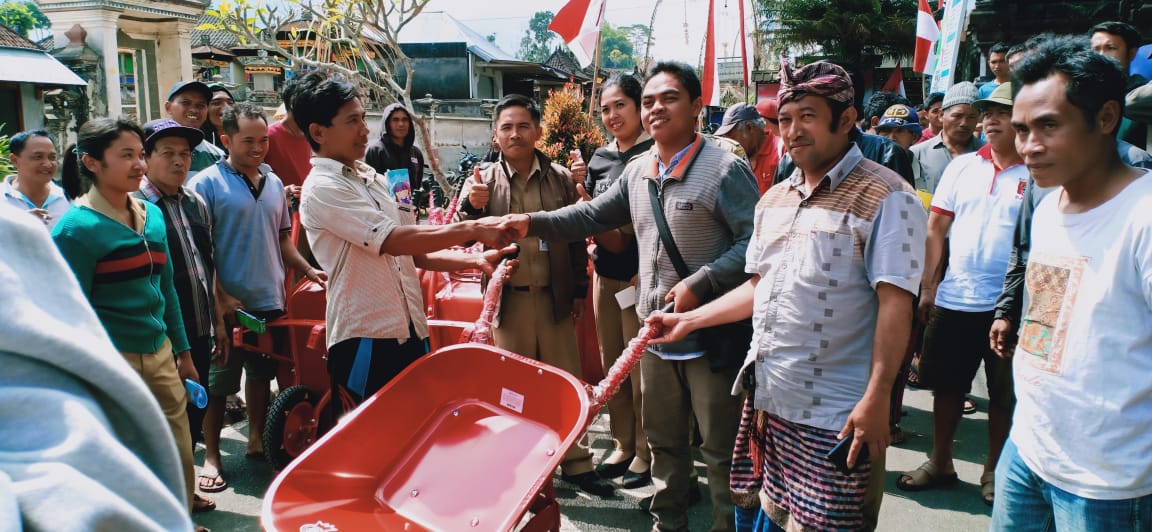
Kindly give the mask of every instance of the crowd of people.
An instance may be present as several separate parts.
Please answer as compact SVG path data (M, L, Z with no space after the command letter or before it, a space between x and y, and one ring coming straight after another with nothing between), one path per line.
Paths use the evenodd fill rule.
M613 75L596 97L609 144L562 167L538 149L542 113L531 98L508 94L495 106L492 132L499 156L461 186L456 220L444 225L421 224L412 191L419 188L426 159L415 143L415 115L399 103L384 108L380 138L372 140L359 88L341 76L312 72L285 84L283 116L271 123L262 109L199 81L179 82L168 93L167 118L140 125L126 119L98 118L81 125L58 170L56 140L41 129L19 133L9 143L16 172L0 183L0 297L18 313L0 325L0 399L0 425L20 424L24 458L0 448L0 509L0 527L190 530L190 514L216 508L207 495L229 487L219 444L229 397L243 388L250 421L247 457L262 457L261 430L276 366L266 355L231 346L238 312L270 321L284 314L292 273L327 289L327 349L334 419L372 395L430 350L418 270L478 269L487 277L507 254L519 253L492 330L496 346L581 374L575 323L592 297L602 363L609 368L645 322L662 330L608 409L613 449L596 465L585 441L566 450L559 479L595 496L610 497L618 486L655 488L640 504L658 530L687 530L687 508L703 499L692 463L696 450L705 463L713 530L858 530L878 527L887 447L905 439L899 424L905 383L933 390L933 445L925 464L899 475L897 489L913 492L955 484L954 440L976 374L983 364L988 386L988 452L978 484L994 530L1146 530L1152 520L1152 385L1139 375L1152 368L1152 182L1145 175L1152 83L1126 72L1142 39L1127 23L1102 23L1083 36L1045 34L988 50L989 81L957 83L916 106L900 94L876 92L858 112L853 82L844 68L828 62L782 66L777 98L730 106L714 136L700 133L701 83L692 67L659 62L644 77ZM207 408L190 406L185 381L206 387ZM204 442L205 461L196 474L192 449ZM453 249L470 241L484 244L482 254ZM36 484L56 474L60 492ZM291 239L294 210L304 237ZM283 330L271 329L275 346L285 343Z

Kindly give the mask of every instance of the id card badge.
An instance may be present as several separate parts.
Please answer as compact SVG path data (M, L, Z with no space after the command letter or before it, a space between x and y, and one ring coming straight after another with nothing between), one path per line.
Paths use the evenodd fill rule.
M630 286L614 294L619 306L622 310L630 308L635 306L638 300L638 294L635 286Z
M539 251L542 252L549 252L549 246L547 241L543 239L539 239Z

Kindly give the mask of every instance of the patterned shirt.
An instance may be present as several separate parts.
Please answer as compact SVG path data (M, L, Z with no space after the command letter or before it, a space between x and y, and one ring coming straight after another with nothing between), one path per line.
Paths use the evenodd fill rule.
M798 168L787 182L769 189L756 206L754 233L747 249L746 272L761 276L755 290L753 313L754 336L745 368L754 363L756 382L755 407L789 421L826 430L840 430L868 384L878 309L876 287L881 281L915 294L922 274L927 217L912 187L897 174L865 158L854 145L810 193Z
M165 195L145 176L135 196L158 206L162 212L168 231L169 252L174 270L174 282L180 302L186 330L190 337L212 336L215 315L214 300L214 272L211 217L202 200L184 187L180 187L175 195Z

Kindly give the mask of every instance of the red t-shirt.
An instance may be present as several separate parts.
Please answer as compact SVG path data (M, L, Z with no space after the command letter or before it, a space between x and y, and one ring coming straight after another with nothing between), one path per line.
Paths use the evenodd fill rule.
M771 187L782 156L783 148L782 139L769 132L766 138L752 161L752 167L753 173L757 180L759 191L761 195Z
M312 149L304 135L296 136L284 126L281 120L268 126L269 146L265 161L281 179L285 186L292 185L301 186L312 168L310 160L312 156Z

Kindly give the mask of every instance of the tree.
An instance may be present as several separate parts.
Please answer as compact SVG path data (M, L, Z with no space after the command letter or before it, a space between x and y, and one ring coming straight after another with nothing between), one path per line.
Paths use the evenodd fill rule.
M540 11L535 13L529 21L529 25L521 42L519 53L520 58L525 61L541 63L548 59L552 46L552 42L557 35L547 28L555 16L551 11Z
M42 28L49 28L51 24L47 17L43 14L35 3L9 0L0 5L0 23L27 39L31 30Z
M651 36L651 27L641 24L635 24L630 26L626 26L622 28L628 35L633 47L633 52L632 54L634 58L641 58L648 55L648 49Z
M910 58L914 50L917 0L756 0L755 5L761 24L760 29L777 52L786 54L820 50L825 58L861 70L877 66L883 57Z
M399 101L412 110L411 85L415 72L411 61L401 48L398 39L400 31L421 13L430 0L286 0L285 4L263 7L261 0L222 0L218 8L204 11L213 21L200 25L196 29L224 31L236 37L240 44L263 52L286 68L298 71L318 70L339 75L384 99ZM444 176L425 117L417 116L415 121L430 168L444 190L452 190Z
M601 28L601 49L600 58L602 67L610 69L633 69L636 65L636 61L633 56L634 47L629 27L615 28L605 20Z

